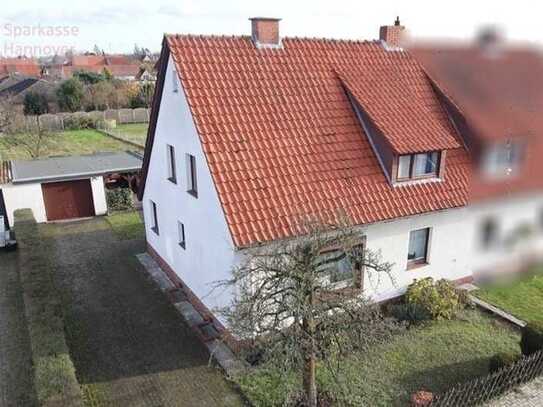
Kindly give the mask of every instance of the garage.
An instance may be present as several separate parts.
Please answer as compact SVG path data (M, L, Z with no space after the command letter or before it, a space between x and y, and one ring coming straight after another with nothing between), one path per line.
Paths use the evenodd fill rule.
M14 213L17 209L30 208L37 222L72 220L108 214L106 195L106 189L129 186L136 178L141 166L142 158L140 154L129 152L104 152L89 155L54 157L30 160L14 160L0 167L0 188L3 194L5 205L4 211L11 225L14 220Z
M61 220L77 218L91 217L95 215L94 204L90 179L61 182L47 183L42 184L42 190L46 214L48 221Z

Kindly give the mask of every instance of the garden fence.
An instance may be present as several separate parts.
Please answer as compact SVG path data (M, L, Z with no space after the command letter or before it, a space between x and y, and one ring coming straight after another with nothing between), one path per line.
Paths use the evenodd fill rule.
M441 407L474 406L480 405L522 384L530 381L543 374L543 350L523 358L513 364L493 373L459 385L440 395L436 395L430 406L433 407Z
M95 120L108 121L114 120L117 124L140 123L145 123L149 122L150 113L150 109L144 108L137 108L135 109L111 109L103 111L80 112L68 113L46 114L39 116L39 123L41 128L50 131L62 131L65 129L64 122L66 118L87 117ZM36 117L30 116L23 116L25 128L34 128L37 124Z

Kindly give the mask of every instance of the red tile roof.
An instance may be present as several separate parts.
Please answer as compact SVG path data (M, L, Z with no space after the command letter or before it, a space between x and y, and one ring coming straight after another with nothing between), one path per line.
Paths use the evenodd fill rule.
M445 181L392 187L388 182L348 99L338 74L342 77L374 119L388 135L389 141L400 151L440 146L450 148L458 146L445 117L420 68L407 52L387 51L377 42L336 41L313 39L283 39L281 49L256 48L249 37L218 37L166 36L164 58L170 51L175 62L234 242L239 247L294 236L296 223L305 215L335 216L343 210L357 224L361 224L466 205L468 157L464 149L458 148L448 151ZM140 195L143 194L154 134L151 123ZM413 123L424 118L428 123ZM154 108L156 120L159 101ZM380 83L388 92L381 92ZM361 89L367 84L372 86L368 89Z
M503 142L504 140L517 137L523 139L527 146L521 168L513 176L493 181L474 171L470 181L470 197L471 201L543 189L543 99L543 56L532 49L514 48L502 43L501 47L491 51L476 45L468 46L429 46L416 48L411 51L438 86L461 112L475 138L482 143Z
M0 58L0 75L20 74L37 77L40 76L41 70L40 66L35 59L25 58Z
M9 161L0 161L0 185L3 184L9 183L11 180L11 162Z

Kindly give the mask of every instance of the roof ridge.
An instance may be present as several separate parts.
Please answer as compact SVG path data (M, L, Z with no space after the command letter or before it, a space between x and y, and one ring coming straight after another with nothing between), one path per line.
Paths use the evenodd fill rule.
M345 43L374 44L378 45L381 44L381 40L377 39L357 39L339 38L319 37L297 36L286 36L281 38L282 41L311 41L322 42ZM165 37L196 39L250 39L251 35L222 34L204 34L182 33L164 33Z

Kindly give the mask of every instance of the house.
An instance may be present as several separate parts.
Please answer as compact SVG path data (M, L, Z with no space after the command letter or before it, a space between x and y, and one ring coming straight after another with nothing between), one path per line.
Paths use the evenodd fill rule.
M142 157L136 153L128 152L119 153L98 153L90 155L57 157L24 161L18 160L2 163L0 171L0 202L3 198L3 214L7 220L7 228L14 223L14 210L26 208L32 209L36 222L43 222L83 218L108 214L105 189L118 183L122 177L128 184L136 173L141 169Z
M0 81L0 99L9 97L12 98L12 103L17 104L23 104L25 95L30 92L35 92L46 95L49 100L54 100L55 88L55 84L49 81L43 79L19 75L12 75Z
M139 191L144 210L148 251L175 282L183 283L201 305L209 309L226 305L232 299L232 292L211 292L211 283L229 278L231 271L256 247L271 246L278 240L294 238L298 222L309 214L331 219L342 211L360 228L361 242L393 264L394 283L383 280L378 284L360 269L359 290L377 302L400 295L413 280L426 277L445 278L461 283L471 281L475 270L491 267L498 258L480 252L479 240L493 233L490 225L479 222L490 212L515 211L520 201L497 203L496 198L507 194L514 179L507 166L504 178L491 181L477 175L482 146L476 155L471 147L476 144L471 129L472 117L464 112L476 102L476 87L469 104L441 82L441 76L429 74L424 64L432 61L402 48L403 27L398 20L394 25L381 27L379 41L356 41L280 37L279 19L251 18L251 37L168 35L164 38ZM543 201L539 186L542 177L536 177L537 200L530 196L529 205L519 210L533 218L542 215ZM351 273L335 275L337 284L357 284ZM447 74L455 64L437 66ZM464 91L458 81L450 85ZM498 132L508 134L506 128L497 127ZM538 134L529 132L531 141ZM491 117L479 117L483 123Z
M20 57L14 58L0 58L0 77L8 76L13 74L24 75L34 77L40 77L41 69L40 65L36 59L32 58Z
M92 72L100 74L108 71L114 78L125 80L134 80L140 69L140 62L132 59L125 55L103 55L85 54L83 55L74 55L63 63L53 63L47 66L47 71L50 76L60 79L66 79L71 77L75 72L82 71Z

